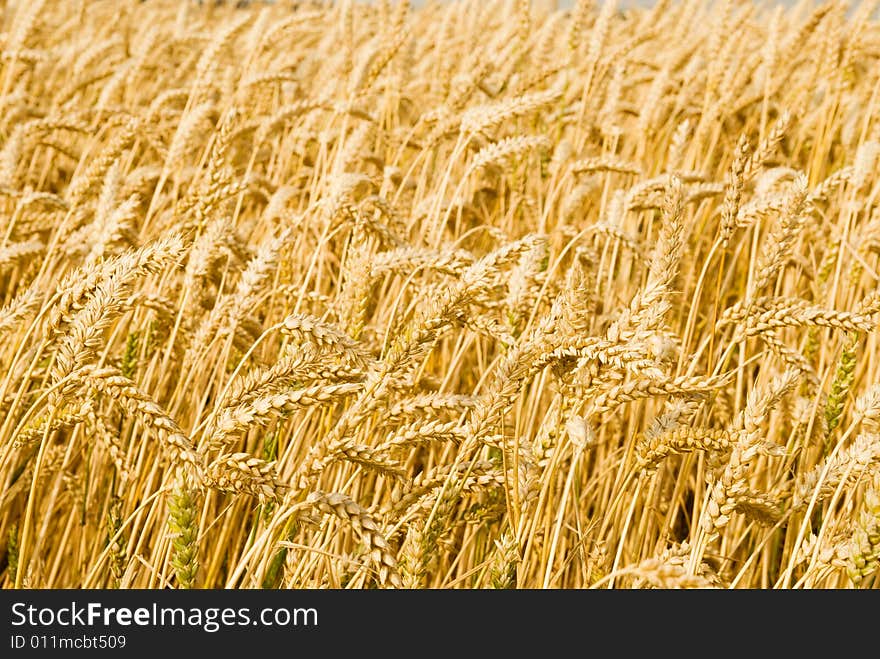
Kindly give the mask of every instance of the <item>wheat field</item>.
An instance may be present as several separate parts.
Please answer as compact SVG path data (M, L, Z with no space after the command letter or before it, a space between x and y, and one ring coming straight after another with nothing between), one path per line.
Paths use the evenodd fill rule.
M880 588L880 370L876 327L880 310L880 30L873 2L771 7L747 1L660 2L648 10L581 1L568 11L523 1L292 3L31 0L4 3L0 83L0 583L5 588Z

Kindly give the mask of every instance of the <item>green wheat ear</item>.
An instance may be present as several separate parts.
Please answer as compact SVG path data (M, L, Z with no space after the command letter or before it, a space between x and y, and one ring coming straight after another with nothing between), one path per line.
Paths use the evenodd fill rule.
M282 547L276 551L272 558L264 576L261 586L262 589L276 589L280 584L283 574L283 570L288 551L286 547Z
M198 524L197 491L182 484L175 489L168 501L169 514L169 529L173 536L171 563L175 570L179 587L183 589L189 589L195 586L199 567L198 558Z
M277 459L278 451L278 445L279 433L275 431L266 434L263 439L262 456L265 461L272 462ZM275 511L275 505L271 501L266 503L262 507L262 519L268 523Z
M284 573L284 568L288 553L288 547L281 546L273 556L267 569L261 584L261 589L274 589L280 587ZM299 528L298 520L288 521L286 530L282 535L289 543L293 540Z
M125 349L121 361L120 369L123 375L129 379L134 380L137 372L138 364L138 352L140 341L139 332L130 332L127 337Z
M855 369L857 361L857 350L859 337L857 334L850 337L844 345L837 366L834 379L825 406L825 448L827 454L829 447L829 438L839 424L849 391L853 382Z

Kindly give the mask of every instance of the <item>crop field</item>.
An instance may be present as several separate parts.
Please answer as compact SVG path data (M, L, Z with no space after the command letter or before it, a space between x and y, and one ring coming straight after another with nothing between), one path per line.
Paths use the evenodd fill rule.
M647 9L580 1L567 10L527 1L222 3L173 0L22 0L2 4L0 73L0 587L12 588L878 588L880 551L880 29L873 2L774 6L748 1L662 1Z

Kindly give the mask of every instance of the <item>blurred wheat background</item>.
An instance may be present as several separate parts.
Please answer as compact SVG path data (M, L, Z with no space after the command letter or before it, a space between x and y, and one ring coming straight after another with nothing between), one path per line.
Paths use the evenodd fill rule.
M727 588L877 587L880 550L880 375L876 331L880 300L880 124L880 32L873 2L765 6L746 1L658 3L647 9L584 1L558 11L526 0L431 3L229 3L33 0L3 3L0 72L0 578L3 587L460 588L714 587Z

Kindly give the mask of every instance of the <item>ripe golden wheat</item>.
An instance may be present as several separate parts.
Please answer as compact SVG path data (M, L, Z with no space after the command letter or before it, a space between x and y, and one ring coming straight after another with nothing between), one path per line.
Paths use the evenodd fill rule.
M81 2L24 0L5 4L0 52L0 583L4 587L459 588L682 587L880 587L880 370L877 328L880 311L880 29L871 3L766 8L750 1L658 3L652 9L620 9L611 1L554 11L548 2L355 3Z

